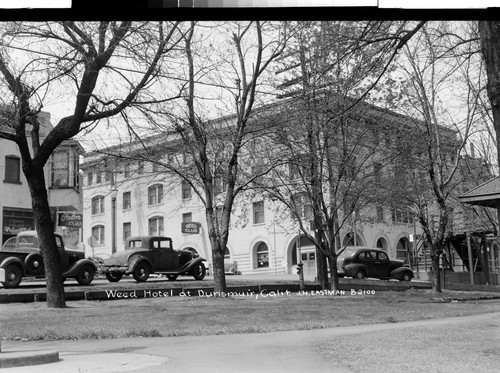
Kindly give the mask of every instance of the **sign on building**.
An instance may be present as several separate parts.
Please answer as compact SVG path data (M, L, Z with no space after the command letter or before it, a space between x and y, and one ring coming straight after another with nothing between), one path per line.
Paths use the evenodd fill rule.
M201 224L197 222L189 222L187 223L181 223L181 231L182 233L191 234L200 234Z
M82 227L83 216L79 213L69 212L59 212L58 215L58 225L61 226L80 228Z

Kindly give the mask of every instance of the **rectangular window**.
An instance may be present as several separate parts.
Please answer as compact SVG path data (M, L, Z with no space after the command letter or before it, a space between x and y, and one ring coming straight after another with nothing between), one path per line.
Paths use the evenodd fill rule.
M376 208L377 216L377 220L378 222L382 222L384 221L384 217L383 208L382 206L377 206Z
M264 209L264 201L260 201L258 202L254 202L253 205L253 224L261 224L265 222Z
M182 183L182 199L191 199L191 187L187 181L183 180Z
M20 183L20 158L15 156L6 156L5 159L5 175L4 180L5 182L14 183Z
M53 153L51 161L51 187L66 187L70 186L70 172L71 174L70 165L70 154L67 150L65 151L57 151Z
M100 196L92 198L91 205L91 214L94 215L103 214L104 212L104 197Z
M159 165L156 163L152 163L152 172L154 173L158 173L159 171Z
M149 219L149 235L156 236L162 236L164 233L164 224L163 217L157 217Z
M308 196L304 193L300 193L293 196L292 206L294 207L295 211L292 211L292 217L296 218L298 214L301 219L310 219L313 214L311 202Z
M104 245L105 243L104 238L105 240L104 231L104 227L103 225L100 225L92 227L92 235L94 242L95 245Z
M123 209L126 210L131 208L131 192L124 192L123 195Z
M130 222L127 222L123 223L123 238L124 242L128 237L131 237L131 224Z
M126 163L124 166L124 178L129 178L131 173L130 171L131 167L130 163Z
M182 221L183 223L187 223L192 222L192 213L185 213L183 214L182 215Z
M148 205L154 205L159 204L163 202L163 185L159 184L155 184L157 185L150 186L148 189Z
M100 184L102 182L102 178L101 169L100 167L96 167L95 171L96 173L96 184Z
M144 169L144 162L142 161L138 161L138 173L141 174L143 173Z
M217 195L221 193L226 191L227 187L227 185L225 181L225 178L221 176L215 176L214 181L214 194Z
M90 186L93 184L93 171L89 171L87 174L87 185Z

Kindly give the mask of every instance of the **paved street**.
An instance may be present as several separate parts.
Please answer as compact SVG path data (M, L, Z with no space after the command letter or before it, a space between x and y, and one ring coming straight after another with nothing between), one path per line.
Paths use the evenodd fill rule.
M2 373L44 373L48 372L75 373L91 372L95 373L128 372L214 372L313 372L317 371L334 372L352 372L348 368L337 366L334 359L323 357L320 347L329 340L348 335L361 335L360 344L365 333L389 330L419 330L423 326L435 328L446 328L448 334L453 333L458 339L463 328L472 328L487 323L493 333L500 336L500 313L473 316L400 323L380 324L305 331L291 331L262 334L252 334L147 338L131 338L112 340L94 340L43 342L19 342L7 341L3 343L3 352L46 350L56 350L60 352L60 362L36 366L2 369ZM473 363L478 372L494 372L487 369L481 369L481 361L479 356L477 361L463 361L464 365ZM446 356L439 356L440 361L446 363ZM483 343L478 335L477 343ZM391 349L390 344L383 348ZM429 344L436 343L430 339Z

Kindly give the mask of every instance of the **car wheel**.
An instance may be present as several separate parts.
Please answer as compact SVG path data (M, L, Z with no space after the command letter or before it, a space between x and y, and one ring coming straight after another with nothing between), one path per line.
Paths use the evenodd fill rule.
M14 288L18 287L22 279L22 270L19 265L11 264L12 265L8 265L5 269L5 282L3 282L3 286L6 288Z
M26 257L25 262L26 269L28 274L38 276L43 275L44 271L43 259L41 255L37 253L31 253Z
M167 274L166 277L169 279L167 280L174 281L177 279L178 275Z
M413 277L411 273L409 272L404 272L402 276L400 281L411 281Z
M193 267L192 272L191 272L195 280L203 280L206 274L206 269L203 263L199 262L201 263L199 263Z
M77 282L81 285L88 285L93 281L95 273L94 269L89 265L84 265L76 276L75 278Z
M355 273L354 278L359 279L364 279L366 278L366 274L363 270L359 270Z
M146 282L149 277L151 271L150 270L149 265L145 262L140 262L135 268L133 272L133 276L136 281L139 282Z
M123 276L123 273L114 271L110 271L112 272L106 272L106 278L111 282L116 282L120 281Z

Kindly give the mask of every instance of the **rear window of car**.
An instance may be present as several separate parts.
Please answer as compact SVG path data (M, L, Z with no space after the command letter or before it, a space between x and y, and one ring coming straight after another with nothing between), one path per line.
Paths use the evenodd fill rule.
M130 243L126 249L130 249L143 247L142 246L142 240L132 240L128 242Z
M341 258L339 259L345 258L351 256L355 253L355 250L353 249L345 249L344 251L339 254L338 258Z

